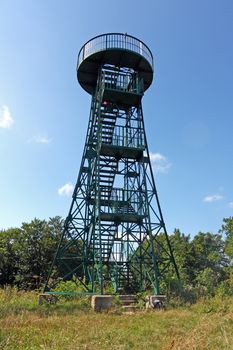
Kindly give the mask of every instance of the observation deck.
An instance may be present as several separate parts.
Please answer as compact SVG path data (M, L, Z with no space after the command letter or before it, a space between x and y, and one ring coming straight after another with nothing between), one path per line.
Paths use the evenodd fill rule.
M153 56L149 48L143 42L136 38L127 34L115 33L108 33L97 36L85 43L79 52L77 66L77 77L82 88L90 94L93 94L96 88L99 69L102 66L106 64L113 65L117 67L122 67L129 68L137 72L143 80L143 91L147 90L151 84L153 79Z

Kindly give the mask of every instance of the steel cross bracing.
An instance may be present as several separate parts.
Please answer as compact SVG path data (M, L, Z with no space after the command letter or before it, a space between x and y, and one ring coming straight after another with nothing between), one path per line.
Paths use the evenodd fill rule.
M155 293L159 293L159 281L167 267L172 265L178 273L163 219L154 180L144 126L141 102L143 91L143 81L138 72L131 69L117 67L109 65L103 65L99 71L96 89L92 97L91 109L85 145L79 174L73 195L71 207L65 222L62 238L55 257L53 266L57 265L62 278L66 280L73 279L82 284L88 293L105 293L106 287L113 286L116 293L143 291L148 288L152 287ZM162 243L158 238L162 231L165 235L165 239ZM48 281L45 290L49 291L53 288Z

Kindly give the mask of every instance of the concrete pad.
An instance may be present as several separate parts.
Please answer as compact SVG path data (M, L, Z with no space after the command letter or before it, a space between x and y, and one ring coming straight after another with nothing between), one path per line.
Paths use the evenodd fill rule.
M112 307L112 303L113 297L108 295L93 295L91 299L91 306L94 311L99 312L103 310L110 309Z

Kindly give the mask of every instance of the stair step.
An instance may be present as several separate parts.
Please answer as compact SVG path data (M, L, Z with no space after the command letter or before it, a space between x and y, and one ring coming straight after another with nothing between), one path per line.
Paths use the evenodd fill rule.
M128 305L133 304L137 302L137 300L136 296L132 295L120 295L119 297L120 301L122 304L123 305Z
M110 251L111 247L109 244L109 247L105 249L102 248L102 250L101 248L102 254L108 254Z
M107 182L112 184L114 180L114 176L113 178L109 177L104 177L103 179L100 175L99 180L99 185L102 187L100 188L104 187L100 185L104 185L102 184L100 183L102 182ZM94 179L95 183L97 179Z
M100 174L115 175L116 173L116 168L112 169L113 168L104 169L101 167L100 169L99 167L99 172Z
M135 312L140 309L139 308L137 305L136 305L124 305L121 307L124 312Z
M105 234L104 237L102 234L101 237L102 247L105 248L109 246L109 244L111 244L114 239L114 235L109 235ZM98 238L96 235L95 240L97 243L96 247L97 246L99 246L99 236Z
M114 128L115 124L115 121L109 121L102 118L101 119L101 124L106 125L113 126Z
M116 175L108 172L102 174L101 170L100 173L101 177L108 178L106 177L111 177L112 178L113 177L114 179L114 175Z
M107 237L114 237L115 232L117 232L116 228L115 230L111 229L113 230L108 230L109 231L105 233L101 233L101 236L102 238ZM109 232L114 232L114 234L110 234ZM97 233L95 237L98 237L98 235ZM106 229L104 228L106 231L107 229L106 227Z
M116 122L117 117L118 116L114 115L101 114L101 121L102 119L106 119L115 120Z
M100 165L106 167L111 167L109 168L115 167L117 166L117 162L113 161L115 162L111 162L106 159L107 160L100 158L100 162L103 162L101 163L100 164Z
M115 174L111 173L110 174L106 173L100 173L98 178L98 176L97 176L93 179L97 179L95 178L102 180L100 179L104 180L109 179L107 180L113 181L115 177Z
M102 130L102 136L109 135L113 135L113 131Z
M109 231L107 232L115 232L113 233L117 232L117 228L115 227L113 227L111 228L112 225L107 225L101 224L101 229L105 229ZM103 235L105 235L104 232Z
M102 132L106 130L108 130L112 132L113 134L114 129L114 125L103 125L103 123L101 123L101 126ZM99 126L97 125L95 125L93 129L94 133L98 132Z
M105 159L101 157L100 158L100 164L104 165L102 166L116 167L118 163L118 162L114 160L115 161L111 161L107 159Z
M114 238L113 236L112 239L108 241L103 242L103 239L102 242L102 248L105 249L109 248L109 246L113 243L111 242L115 239ZM100 247L99 244L99 239L97 239L94 241L98 244L95 244L95 247L99 248Z
M114 169L112 173L110 170L100 169L99 170L100 174L109 174L109 176L114 176L115 175L115 171Z
M125 306L131 305L136 303L136 300L134 299L130 300L128 300L122 301L121 299L121 303L124 307Z
M108 182L112 184L114 180L114 178L106 177L102 178L101 176L99 179L99 183L101 186L101 182ZM94 180L96 180L95 178Z
M107 183L112 184L112 181L110 180L99 179L99 184L100 182L103 183Z

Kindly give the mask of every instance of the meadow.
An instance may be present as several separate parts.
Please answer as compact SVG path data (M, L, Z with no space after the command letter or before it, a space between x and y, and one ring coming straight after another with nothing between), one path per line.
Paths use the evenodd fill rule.
M95 313L90 309L90 301L86 298L69 300L65 299L59 301L53 305L38 305L38 292L19 292L13 288L0 289L0 350L31 350L42 349L46 350L111 349L117 350L130 349L155 349L168 350L175 349L184 350L195 349L199 350L204 349L233 349L233 297L207 299L190 306L169 306L164 310L154 311L142 309L135 313L124 313L118 306L107 312Z

